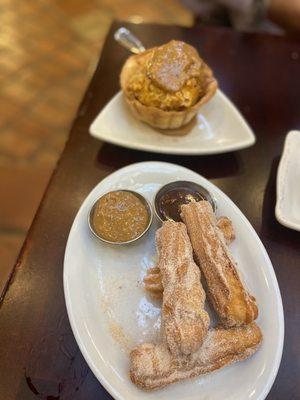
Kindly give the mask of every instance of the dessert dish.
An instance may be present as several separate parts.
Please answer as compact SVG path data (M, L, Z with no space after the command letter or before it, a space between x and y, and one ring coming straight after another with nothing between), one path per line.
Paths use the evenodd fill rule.
M177 223L173 221L166 221L156 234L156 240L159 257L157 266L161 274L161 280L164 291L162 307L162 330L168 347L172 355L177 356L184 355L188 355L197 350L202 344L207 332L209 325L209 317L207 313L204 309L205 295L200 279L200 271L193 259L193 252L184 223Z
M119 244L129 243L141 237L150 227L152 220L152 210L146 199L138 193L126 190L118 190L107 193L98 199L92 208L89 217L89 226L93 233L100 239L108 243Z
M156 128L164 129L172 129L179 128L190 122L202 105L209 101L216 91L217 83L211 70L201 58L194 47L180 41L173 40L161 46L152 48L137 55L130 56L123 66L120 77L120 84L126 101L134 115L139 119ZM172 132L165 131L166 135Z
M191 182L179 181L164 186L155 196L155 206L166 219L156 233L156 241L158 260L156 267L149 269L144 279L145 289L155 295L162 298L161 323L161 343L144 343L133 349L130 354L130 378L138 387L148 390L158 389L180 380L190 378L216 370L234 362L243 360L255 353L262 340L262 335L258 326L253 322L258 312L255 300L245 289L236 269L235 263L227 247L236 237L231 221L225 216L216 219L212 205L216 208L214 200L206 190ZM151 207L145 198L136 192L125 190L115 190L102 196L94 203L89 216L89 225L96 236L109 243L129 243L142 236L150 226L152 219ZM210 319L205 307L206 294L202 285L200 268L203 273L207 284L206 289L222 325L210 328ZM180 219L184 222L175 222L172 217ZM194 262L194 255L200 267ZM205 199L211 199L211 203Z
M221 231L217 226L216 218L209 202L204 201L190 203L181 207L181 216L186 226L192 245L196 259L204 275L207 285L209 297L223 325L228 327L241 325L250 323L257 318L258 310L256 303L255 298L248 293L243 284L236 268L236 264L227 246L223 235Z
M149 390L158 389L170 384L184 379L191 378L214 371L232 363L246 359L255 353L259 346L262 340L262 335L260 329L254 322L248 325L226 329L220 327L209 330L202 347L188 357L174 357L165 344L158 344L146 343L138 346L130 352L130 377L133 383L143 389Z
M149 395L154 398L183 399L215 398L220 399L234 397L239 400L251 393L256 398L264 397L269 390L276 375L282 353L284 324L280 294L272 265L265 249L251 225L243 214L225 194L213 184L194 172L182 167L166 163L138 163L116 172L95 187L85 200L73 224L65 253L64 288L69 316L81 350L101 383L107 386L113 396L144 398ZM210 315L210 325L201 346L196 350L187 355L175 355L171 353L162 326L162 301L154 301L144 289L142 282L147 270L150 266L158 268L152 272L161 271L156 265L158 258L155 242L155 232L163 224L156 220L148 234L135 244L120 246L107 245L96 240L89 231L87 217L94 202L103 195L113 190L128 189L142 193L152 204L158 189L168 183L178 180L194 181L207 189L216 200L217 206L216 217L225 216L230 218L236 231L236 242L229 248L237 262L243 280L257 300L260 311L260 317L256 322L265 337L264 343L250 359L233 364L221 370L178 382L152 393L144 393L130 380L130 352L143 342L166 346L176 366L184 367L182 360L190 361L203 346L210 347L206 340L212 331L220 321L208 300L203 307ZM220 324L219 329L229 330L233 333L236 328L245 328L247 324L229 328ZM209 293L200 266L201 280L207 298ZM195 374L193 365L193 372L189 372L186 377ZM223 340L221 335L218 340Z

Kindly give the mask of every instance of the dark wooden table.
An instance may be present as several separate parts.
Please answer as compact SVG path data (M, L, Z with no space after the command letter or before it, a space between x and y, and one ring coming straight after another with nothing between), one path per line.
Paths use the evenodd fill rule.
M200 157L167 156L134 151L102 143L90 137L88 133L89 125L99 111L119 88L118 77L121 66L128 54L114 42L112 34L119 24L114 24L105 44L100 62L75 119L67 144L53 175L15 267L15 271L2 303L0 314L0 400L26 400L33 399L62 400L111 399L110 395L103 389L86 364L78 348L71 331L65 307L62 276L65 245L72 222L82 202L91 189L108 174L130 163L147 160L166 160L183 165L207 177L233 199L255 228L270 255L279 283L283 299L286 329L284 351L279 373L268 398L273 400L300 399L300 233L284 228L274 218L276 172L286 133L291 129L300 127L300 42L295 39L266 35L237 33L224 29L194 29L149 25L129 25L130 29L140 37L147 47L165 42L173 38L180 38L194 45L213 68L223 91L231 98L247 119L258 137L256 145L248 149L223 155Z

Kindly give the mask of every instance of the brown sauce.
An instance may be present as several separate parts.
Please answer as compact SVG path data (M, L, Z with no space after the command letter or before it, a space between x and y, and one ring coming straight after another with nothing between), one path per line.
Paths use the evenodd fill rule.
M175 187L177 188L172 188L162 194L158 201L156 205L157 210L160 215L164 220L171 219L177 222L181 221L180 212L181 214L181 207L183 204L187 204L193 201L207 200L202 194L195 190L191 188L181 187Z
M132 193L125 191L115 191L106 194L99 199L96 205L92 220L94 230L103 239L113 242L126 242L138 237L145 231L149 222L149 216L147 208L139 198Z
M148 75L157 86L164 90L172 92L179 91L188 79L199 75L202 63L196 50L191 46L183 42L172 40L172 41L153 50L152 58L149 64L148 71Z

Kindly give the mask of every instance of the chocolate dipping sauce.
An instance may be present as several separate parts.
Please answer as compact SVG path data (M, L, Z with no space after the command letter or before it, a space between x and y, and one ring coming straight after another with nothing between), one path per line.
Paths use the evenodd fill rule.
M181 221L180 212L181 207L183 204L187 204L192 201L197 201L206 200L210 202L215 210L215 204L211 196L207 190L203 188L199 185L195 183L186 181L176 181L168 184L162 187L157 194L155 198L155 208L158 215L160 219L164 220L171 219L177 222Z

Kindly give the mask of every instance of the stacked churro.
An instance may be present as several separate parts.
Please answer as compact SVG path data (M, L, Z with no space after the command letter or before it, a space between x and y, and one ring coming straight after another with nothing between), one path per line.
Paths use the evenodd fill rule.
M207 313L204 309L205 295L200 279L200 271L193 259L193 250L184 224L171 221L166 221L163 225L157 232L156 237L159 259L157 266L161 273L162 283L164 290L162 309L162 327L165 338L171 353L176 356L190 354L195 351L200 347L207 332L209 324L209 317Z
M209 202L205 201L193 202L181 207L181 216L187 228L188 232L197 261L206 280L210 299L220 319L225 326L235 326L249 323L257 318L258 311L254 297L249 294L245 288L240 278L236 268L236 264L225 242L223 233L217 226L216 219L212 208Z
M221 368L232 363L246 359L256 352L261 342L262 338L261 331L255 323L245 326L226 329L222 328L210 329L201 348L194 353L190 357L180 358L175 358L170 352L167 346L163 344L158 345L146 343L135 348L131 353L131 362L130 375L132 382L142 389L151 390L161 388L169 384L181 380L198 376Z
M153 296L158 298L162 298L163 290L163 286L161 280L161 276L159 268L156 267L148 269L147 274L144 279L144 286L146 291L150 292ZM226 242L226 244L230 244L234 241L235 237L235 233L233 228L232 223L227 217L220 217L217 221L217 228L219 228L223 235Z
M144 343L133 349L130 355L131 364L130 375L132 382L144 389L150 390L159 388L180 380L193 377L213 371L231 363L245 359L254 354L261 342L262 336L260 329L253 321L257 316L257 307L254 299L245 289L236 269L235 263L227 246L235 237L231 222L228 218L222 217L217 221L209 202L201 201L182 205L181 214L184 224L166 220L158 231L156 237L159 259L157 266L150 269L144 280L146 290L162 296L162 328L163 342L159 344ZM213 306L219 317L221 325L216 328L208 329L209 318L204 308L205 294L200 279L200 271L193 261L193 252L207 282L207 289Z

